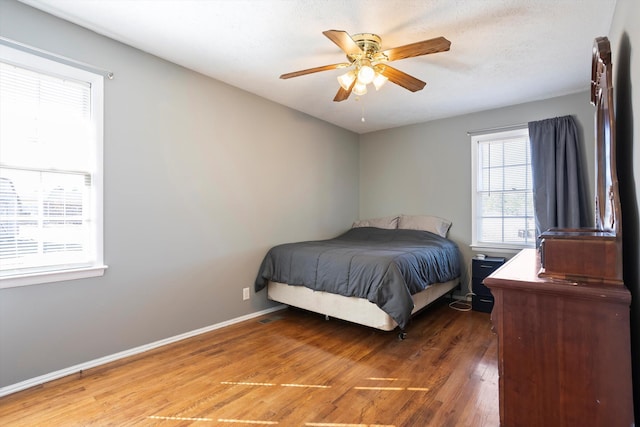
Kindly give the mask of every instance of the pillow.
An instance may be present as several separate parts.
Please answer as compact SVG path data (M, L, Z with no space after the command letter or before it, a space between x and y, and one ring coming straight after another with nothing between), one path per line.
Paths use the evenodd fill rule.
M398 229L398 220L399 216L395 216L391 216L362 220L355 221L352 226L352 228L367 227L374 227L384 229Z
M445 219L434 216L412 215L401 215L398 221L398 228L402 229L419 230L431 232L439 235L446 238L448 231L452 223Z

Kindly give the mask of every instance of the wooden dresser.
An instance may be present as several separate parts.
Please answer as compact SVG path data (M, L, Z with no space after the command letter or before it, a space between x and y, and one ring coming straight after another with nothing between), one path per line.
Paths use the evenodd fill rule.
M539 277L540 265L538 251L526 248L483 281L495 298L492 319L498 338L499 356L500 419L502 427L531 426L622 426L627 427L633 425L633 415L629 316L631 296L624 286L581 283Z

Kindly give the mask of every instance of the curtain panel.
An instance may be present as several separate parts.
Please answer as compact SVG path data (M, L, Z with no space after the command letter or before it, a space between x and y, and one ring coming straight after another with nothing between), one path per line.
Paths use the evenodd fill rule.
M551 228L577 228L593 226L589 213L589 197L587 193L586 176L586 169L582 163L584 159L576 123L572 116L562 116L528 123L529 136L531 147L532 181L533 186L534 208L537 235Z

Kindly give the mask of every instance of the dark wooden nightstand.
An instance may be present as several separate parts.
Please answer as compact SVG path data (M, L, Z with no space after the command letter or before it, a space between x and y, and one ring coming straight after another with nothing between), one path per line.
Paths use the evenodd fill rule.
M506 258L498 257L486 257L483 259L473 258L472 263L472 290L474 295L472 297L472 310L490 313L492 310L494 303L494 298L489 289L482 283L484 279L504 264Z

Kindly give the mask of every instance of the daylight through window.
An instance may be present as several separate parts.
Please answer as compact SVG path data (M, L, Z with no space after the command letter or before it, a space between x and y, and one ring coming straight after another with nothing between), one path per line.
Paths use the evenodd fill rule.
M473 247L523 248L535 245L535 225L533 205L531 161L528 130L526 128L502 132L472 136L473 162Z
M20 285L102 274L102 167L102 77L88 72L11 49L3 46L0 52L0 276L2 288L7 286L7 280L21 279ZM67 274L53 278L50 274L61 272ZM99 269L98 273L85 272ZM81 269L84 273L75 275Z

